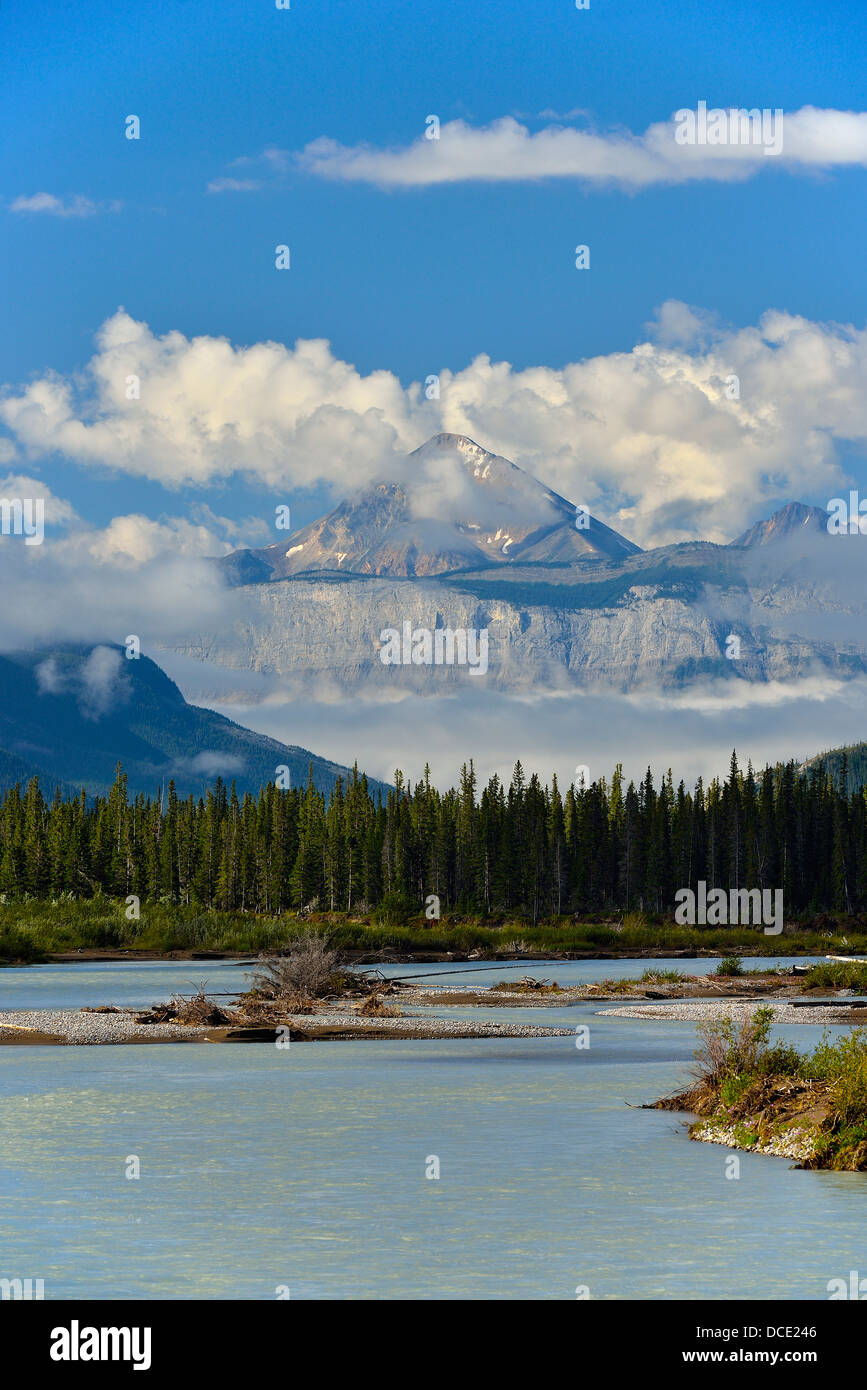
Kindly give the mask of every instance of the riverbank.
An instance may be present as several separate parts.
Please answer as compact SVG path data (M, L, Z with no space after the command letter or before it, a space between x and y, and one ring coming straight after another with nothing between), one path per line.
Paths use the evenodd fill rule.
M694 1082L685 1090L657 1101L651 1108L689 1113L697 1117L687 1123L691 1140L791 1159L801 1168L867 1171L867 1032L860 1027L834 1043L825 1036L811 1053L804 1053L787 1043L769 1041L772 1024L787 1021L788 1004L726 1006L725 1014L703 1002L690 1008L705 1011L699 1028L702 1044L695 1054ZM834 1023L842 1021L826 1010L824 1016L810 1021ZM650 1009L614 1011L647 1018ZM683 1004L673 1006L682 1011L691 1006Z
M218 911L187 905L97 897L85 899L67 897L0 901L0 964L80 960L125 960L242 959L255 954L282 952L311 930L323 931L344 962L362 964L440 961L542 959L558 960L651 958L682 959L711 955L781 955L867 954L867 918L815 917L803 922L787 922L781 935L767 935L758 927L677 927L670 919L637 913L564 915L532 924L519 916L480 917L445 911L439 921L427 921L422 914L397 913L383 907L364 913L262 914Z
M715 949L709 946L676 948L650 945L635 945L602 950L590 944L583 947L564 947L557 950L531 947L526 942L520 952L490 946L472 949L432 949L429 945L418 943L414 949L372 945L365 948L338 949L341 963L348 965L455 964L485 962L515 965L525 961L579 961L651 959L668 960L691 960L716 958L734 948L728 943ZM125 963L208 961L244 962L259 954L277 954L288 948L302 935L306 928L273 943L269 948L225 949L167 949L100 947L78 947L61 950L36 949L0 958L0 968L44 964ZM756 950L756 942L748 942L750 954L777 956L781 952ZM788 953L807 956L818 953L820 948L795 950ZM787 952L792 943L786 940Z

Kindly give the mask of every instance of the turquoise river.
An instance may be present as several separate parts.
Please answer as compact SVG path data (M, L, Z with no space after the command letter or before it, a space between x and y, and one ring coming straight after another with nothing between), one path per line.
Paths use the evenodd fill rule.
M634 1108L674 1090L686 1080L696 1038L693 1024L598 1017L599 1002L558 1009L467 1010L473 1017L590 1027L590 1048L576 1049L574 1037L294 1043L286 1050L264 1045L0 1047L0 1277L44 1279L45 1298L226 1299L573 1299L582 1287L595 1299L826 1299L828 1281L867 1267L863 1217L867 1175L796 1171L784 1160L742 1153L739 1179L726 1178L727 1149L688 1141L680 1116ZM236 990L245 974L234 962L48 965L0 971L0 1008L148 1004L204 982L211 991ZM640 973L651 961L500 965L496 973L446 966L397 966L392 973L474 984L531 973L564 983ZM776 1030L802 1046L818 1042L821 1029L805 1026ZM140 1178L125 1176L132 1155L140 1160ZM439 1160L439 1179L424 1175L434 1154ZM710 971L715 961L683 966Z

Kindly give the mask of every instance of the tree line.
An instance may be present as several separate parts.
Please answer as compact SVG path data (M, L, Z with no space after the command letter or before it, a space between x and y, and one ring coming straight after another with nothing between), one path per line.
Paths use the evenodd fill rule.
M783 889L786 916L826 911L847 914L867 909L867 793L848 790L845 758L836 776L818 766L801 773L796 763L741 770L734 752L726 779L675 787L670 770L656 784L649 768L641 783L625 782L621 767L586 787L545 785L517 762L509 785L494 775L480 791L472 761L462 767L458 786L441 793L431 784L429 768L413 787L398 771L386 796L372 794L357 767L327 795L312 786L283 790L271 784L241 798L219 778L203 797L179 799L171 781L156 797L130 796L121 766L108 796L44 797L37 778L8 790L0 803L0 895L41 897L106 895L272 914L290 910L366 912L384 903L420 914L431 895L447 910L486 915L510 913L534 921L558 915L615 910L671 914L678 888Z

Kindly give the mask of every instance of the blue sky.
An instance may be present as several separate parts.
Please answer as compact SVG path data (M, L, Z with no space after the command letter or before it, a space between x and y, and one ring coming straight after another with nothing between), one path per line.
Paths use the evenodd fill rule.
M740 183L703 180L634 190L565 178L392 189L319 177L291 165L253 193L207 193L207 184L222 177L261 178L263 149L297 152L324 135L347 146L404 147L418 139L428 113L478 127L511 115L535 132L553 121L542 112L571 113L565 124L639 132L703 98L709 105L858 110L862 107L867 9L861 3L672 3L662 6L592 2L587 12L565 2L474 6L442 0L434 6L293 1L290 12L261 0L149 3L33 4L9 0L0 11L5 65L4 126L15 131L2 160L3 297L8 331L0 348L0 381L19 386L38 374L80 372L94 351L94 334L119 305L157 334L226 336L237 345L326 337L336 357L366 373L386 369L407 385L445 367L460 371L480 352L523 369L632 350L659 305L672 298L714 313L734 330L755 324L769 307L823 322L866 324L867 288L863 262L865 168L768 168ZM121 510L178 511L201 499L223 512L262 511L272 486L230 477L172 495L160 480L68 461L56 450L24 458L90 521L103 523ZM43 192L96 205L91 217L10 212L13 200ZM336 487L288 481L300 523L317 512ZM592 271L576 274L572 250L579 241L592 247ZM291 244L292 272L274 273L274 245ZM142 119L141 141L123 138L129 112ZM840 451L860 479L860 445Z

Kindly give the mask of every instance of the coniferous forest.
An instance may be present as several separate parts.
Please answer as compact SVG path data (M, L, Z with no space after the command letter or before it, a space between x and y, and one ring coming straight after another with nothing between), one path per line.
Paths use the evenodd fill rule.
M46 798L36 779L7 791L0 807L0 893L6 898L111 895L237 911L276 913L301 910L364 912L386 901L419 913L428 895L437 895L443 908L485 914L509 913L534 922L557 915L609 910L672 913L676 890L704 880L709 888L783 888L786 918L816 912L852 913L867 907L867 792L848 792L845 762L836 777L817 766L802 774L795 763L742 771L734 753L726 780L675 786L670 771L656 784L649 769L641 784L625 783L621 768L585 789L544 784L517 764L508 787L495 776L480 790L472 764L462 767L458 786L443 793L431 785L429 773L413 787L398 772L386 797L370 795L366 779L356 771L328 797L314 788L282 790L269 783L255 798L217 781L204 798L178 800L172 782L155 797L129 796L121 767L108 797Z

